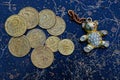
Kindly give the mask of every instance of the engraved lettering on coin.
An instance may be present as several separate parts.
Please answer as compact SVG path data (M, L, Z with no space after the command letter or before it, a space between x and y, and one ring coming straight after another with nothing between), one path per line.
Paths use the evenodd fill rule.
M39 16L39 26L45 29L46 29L50 28L54 26L56 21L56 16L54 12L48 9L43 9L45 10L40 11Z
M48 29L47 30L49 34L57 36L60 35L65 31L66 25L65 21L61 18L57 16L56 19L56 23L52 28Z
M40 46L36 48L32 51L31 58L31 60L34 66L38 67L39 68L46 68L50 66L53 62L54 58L54 55L52 51L50 51L52 50L45 46Z
M58 45L58 49L61 54L64 55L69 55L73 53L74 49L74 44L71 40L67 39L64 39L60 41Z
M9 50L13 56L20 57L22 57L28 54L30 50L30 44L28 40L25 35L22 36L14 38L16 37L14 37L10 39L8 46Z
M28 39L32 48L35 48L39 46L39 45L43 45L44 44L46 40L46 36L44 32L42 30L38 29L33 29L29 31L26 36L27 36Z
M19 13L19 15L23 16L26 20L27 22L27 28L30 29L36 27L38 25L39 15L38 11L34 8L30 7L26 7L22 9L21 9Z
M5 24L5 29L7 33L11 36L16 37L23 35L25 32L27 27L26 22L24 18L18 15L14 15L10 16L6 21Z
M46 41L46 46L50 48L53 52L56 52L58 49L58 44L60 40L58 37L54 36L52 36L48 37L48 39Z

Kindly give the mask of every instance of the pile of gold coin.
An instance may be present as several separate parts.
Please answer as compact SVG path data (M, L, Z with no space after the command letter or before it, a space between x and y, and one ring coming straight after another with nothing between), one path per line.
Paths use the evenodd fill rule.
M60 17L55 15L55 14L52 10L48 9L41 10L39 13L35 8L31 7L26 7L22 9L21 9L18 14L13 15L8 18L5 23L5 29L8 34L13 37L9 40L8 47L8 48L11 54L16 57L23 57L27 55L30 52L31 48L34 48L31 54L31 60L34 66L35 66L38 68L46 68L53 64L54 58L54 52L60 51L59 52L63 55L69 55L73 53L74 49L74 44L71 40L67 39L60 40L60 39L58 36L62 34L65 30L66 28L66 24L64 20ZM49 34L51 34L52 35L47 38L45 33L42 29L46 29ZM41 28L41 29L35 28L38 24ZM25 32L28 30L29 30L26 35L25 36Z

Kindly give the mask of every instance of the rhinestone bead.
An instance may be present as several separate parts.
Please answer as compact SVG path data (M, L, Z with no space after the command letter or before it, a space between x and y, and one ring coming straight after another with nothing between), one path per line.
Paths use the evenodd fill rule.
M99 33L97 32L92 32L94 33L90 33L88 36L88 42L97 47L100 45L100 42L102 39Z

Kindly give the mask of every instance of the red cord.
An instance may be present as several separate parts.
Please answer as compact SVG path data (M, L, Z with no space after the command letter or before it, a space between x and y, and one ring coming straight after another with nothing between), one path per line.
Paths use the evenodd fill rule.
M71 19L80 24L81 24L87 19L85 18L79 18L77 14L72 10L68 10L68 13Z

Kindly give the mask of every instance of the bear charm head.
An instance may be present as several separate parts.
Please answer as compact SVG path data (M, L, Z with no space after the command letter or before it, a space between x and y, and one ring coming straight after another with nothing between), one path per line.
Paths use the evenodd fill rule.
M98 21L97 20L93 21L92 22L92 18L88 17L85 22L82 23L82 27L86 32L97 31L98 23Z

